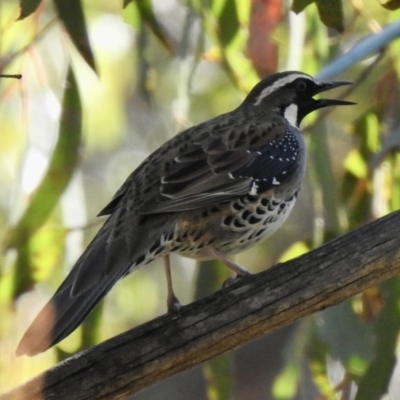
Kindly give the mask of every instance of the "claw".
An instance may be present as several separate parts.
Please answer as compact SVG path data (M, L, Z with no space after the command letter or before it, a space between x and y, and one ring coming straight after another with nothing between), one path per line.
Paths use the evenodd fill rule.
M169 295L167 301L168 312L171 313L178 313L179 316L180 314L181 304L178 298L174 295Z
M224 289L228 288L228 287L237 282L241 279L248 276L252 275L250 272L246 271L243 272L245 273L238 274L234 277L229 278L224 281L222 287Z

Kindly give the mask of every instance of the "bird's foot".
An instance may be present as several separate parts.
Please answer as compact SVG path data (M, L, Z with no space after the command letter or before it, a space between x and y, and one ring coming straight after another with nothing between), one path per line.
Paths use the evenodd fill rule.
M222 288L225 289L237 282L241 279L248 276L252 275L251 273L245 270L243 270L240 274L236 274L236 276L226 279L223 283Z
M177 313L179 316L180 314L181 304L178 298L173 294L172 295L168 295L167 304L169 314L170 313Z

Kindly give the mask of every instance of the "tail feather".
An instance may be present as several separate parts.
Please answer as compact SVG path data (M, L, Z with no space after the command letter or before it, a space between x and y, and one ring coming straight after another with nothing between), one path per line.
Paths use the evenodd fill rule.
M69 288L63 288L63 290L58 290L53 297L44 307L28 329L21 340L16 351L17 356L26 354L32 356L44 351L61 341L77 328L95 306L108 292L120 277L118 274L103 279L90 289L78 295L71 297Z
M120 242L117 246L120 250L111 259L108 255L107 245L112 225L111 217L102 228L75 265L54 295L44 307L30 326L21 340L16 351L16 355L34 355L44 351L59 342L75 330L101 299L106 295L117 281L124 276L131 266L130 254L127 249L127 244L124 238L119 238ZM112 267L107 266L106 262L112 262Z
M166 228L168 220L167 216L156 216L146 227L135 225L131 219L121 217L118 212L114 212L109 218L70 272L53 297L45 306L33 322L21 340L16 351L17 355L34 355L44 351L59 342L71 333L84 319L104 296L108 293L115 283L129 272L132 265L138 267L145 262L144 254L159 238L161 230L167 232ZM121 220L125 225L121 225Z

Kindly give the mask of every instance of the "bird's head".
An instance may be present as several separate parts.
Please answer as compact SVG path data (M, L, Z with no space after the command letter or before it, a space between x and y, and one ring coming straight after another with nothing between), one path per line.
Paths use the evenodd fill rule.
M277 73L265 78L256 85L244 100L243 105L254 107L259 107L264 111L279 112L291 125L298 126L304 117L310 113L318 109L330 106L339 105L351 105L356 103L335 99L314 99L313 96L325 91L341 86L351 84L351 82L345 81L319 81L308 75L301 72L293 71Z

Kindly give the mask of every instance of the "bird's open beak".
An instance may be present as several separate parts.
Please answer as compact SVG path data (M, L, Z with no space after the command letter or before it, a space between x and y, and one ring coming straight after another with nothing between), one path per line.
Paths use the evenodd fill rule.
M358 104L353 102L337 99L316 99L315 102L314 106L317 108L322 108L330 106L341 105L353 105ZM320 83L320 89L315 93L317 94L338 87L352 84L352 82L346 81L326 81Z

